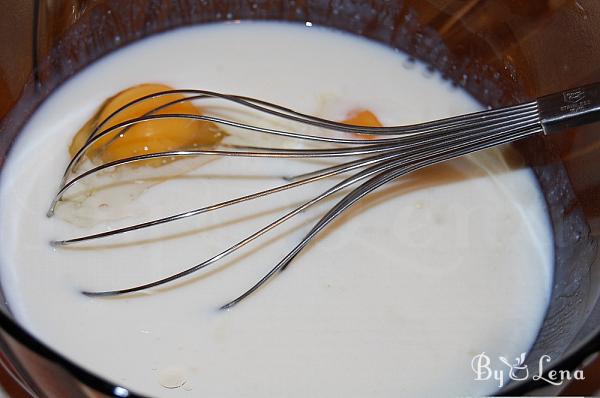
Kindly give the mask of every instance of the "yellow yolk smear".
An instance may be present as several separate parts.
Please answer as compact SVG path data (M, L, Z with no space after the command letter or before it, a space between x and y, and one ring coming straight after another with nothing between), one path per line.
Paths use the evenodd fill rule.
M176 178L216 159L207 155L175 162L175 157L154 158L132 163L89 176L67 192L56 209L56 216L72 224L88 228L107 221L116 221L143 214L136 199L152 186ZM117 129L98 139L84 154L85 166L98 165L141 155L170 151L199 149L218 145L227 134L214 123L190 118L166 118L150 120ZM80 129L70 143L69 152L72 157L84 146L92 134L96 134L120 123L147 115L176 114L203 115L203 111L188 100L168 105L172 102L185 99L184 94L174 93L151 97L129 106L103 123L110 116L122 107L140 98L174 89L164 84L144 84L131 87L106 100L95 113Z
M382 124L374 113L368 110L357 110L349 113L348 117L341 122L345 124L356 126L369 127L383 127ZM373 135L356 133L354 135L362 139L373 139L378 138Z
M97 140L87 151L85 156L95 164L106 163L140 155L179 150L190 150L198 147L216 145L226 136L225 132L212 122L187 118L166 118L146 121L118 129ZM161 84L144 84L131 87L106 100L97 112L79 131L73 139L69 148L70 155L74 156L83 146L100 123L121 107L139 98L164 91L173 90L169 86ZM174 101L183 99L184 95L176 93L150 98L130 106L113 117L100 127L100 131L128 120L148 115L181 114L202 115L201 109L188 101L176 103L157 110L156 109ZM142 165L159 166L168 162L163 158L134 163L132 165Z

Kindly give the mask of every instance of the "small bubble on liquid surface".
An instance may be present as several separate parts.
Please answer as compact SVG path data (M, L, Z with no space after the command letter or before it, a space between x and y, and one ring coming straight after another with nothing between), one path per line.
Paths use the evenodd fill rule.
M182 387L186 383L187 379L186 371L184 368L177 366L169 366L164 368L159 371L159 382L163 387L171 389Z
M413 69L416 65L416 60L410 56L403 61L402 65L405 69L409 70Z

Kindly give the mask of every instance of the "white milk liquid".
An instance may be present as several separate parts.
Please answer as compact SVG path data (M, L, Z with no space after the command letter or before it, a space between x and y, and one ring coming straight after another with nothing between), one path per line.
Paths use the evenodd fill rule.
M365 40L318 28L270 23L243 23L186 28L156 36L109 55L69 80L36 112L15 146L2 174L0 247L2 284L16 318L44 342L88 369L136 391L162 397L382 397L487 394L497 389L497 381L475 381L471 358L484 350L490 357L514 358L531 347L546 309L552 277L552 239L544 203L530 169L512 166L501 150L486 151L418 172L385 186L337 220L280 275L229 312L216 309L251 286L286 254L335 201L326 201L225 260L197 274L148 292L115 298L87 298L79 290L103 290L127 287L161 278L202 262L341 179L324 181L257 201L134 233L67 248L51 248L48 241L84 235L206 205L283 183L281 177L322 167L327 161L218 159L172 180L148 187L112 209L90 207L87 211L109 221L85 227L44 216L68 161L67 147L74 133L106 98L134 84L154 82L181 88L198 88L258 97L315 115L341 121L352 109L370 109L387 125L400 125L479 110L473 99L418 65L409 65L404 55Z

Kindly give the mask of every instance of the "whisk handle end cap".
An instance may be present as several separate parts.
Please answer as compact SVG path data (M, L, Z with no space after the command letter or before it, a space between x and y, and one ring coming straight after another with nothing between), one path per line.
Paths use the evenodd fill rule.
M600 83L595 83L585 86L572 89L542 97L537 100L540 119L541 124L545 133L547 134L575 127L600 121Z

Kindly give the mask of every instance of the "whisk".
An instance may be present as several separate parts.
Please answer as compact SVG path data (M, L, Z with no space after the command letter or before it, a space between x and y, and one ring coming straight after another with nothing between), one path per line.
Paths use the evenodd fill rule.
M413 125L390 127L363 127L344 124L300 113L278 105L254 98L193 89L169 90L140 97L118 109L97 125L83 146L72 158L65 171L57 193L52 202L47 215L51 218L58 203L72 186L91 175L110 168L151 159L208 156L286 158L350 158L338 164L286 179L285 183L268 189L199 208L142 223L91 235L50 242L56 247L69 245L149 228L205 213L294 188L333 176L349 175L328 189L209 259L170 276L147 283L116 290L98 291L81 291L88 296L113 296L136 292L166 284L206 268L257 239L313 205L351 186L356 186L330 208L290 252L265 275L240 296L226 303L220 309L229 309L257 290L278 273L286 268L311 240L330 223L356 202L384 184L419 169L483 149L518 140L537 134L547 134L584 124L600 121L600 82L543 97L531 102ZM86 153L100 138L111 135L127 134L127 129L137 124L171 118L202 120L236 128L251 133L276 135L292 139L319 142L326 146L313 149L281 148L232 145L215 148L168 151L134 156L112 161L79 173L77 167ZM299 123L305 127L341 133L351 133L345 138L337 138L323 134L309 134L249 124L227 118L194 114L154 114L179 102L218 98L272 117ZM184 95L182 97L157 107L144 115L107 127L108 122L120 113L141 102L172 94Z

